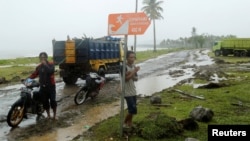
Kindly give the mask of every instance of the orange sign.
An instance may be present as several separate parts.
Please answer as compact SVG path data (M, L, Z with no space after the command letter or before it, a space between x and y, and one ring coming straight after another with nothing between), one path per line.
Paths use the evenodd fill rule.
M144 34L144 33L150 24L151 22L147 16L144 12L140 12L136 13L126 13L110 14L108 18L108 35L131 35Z

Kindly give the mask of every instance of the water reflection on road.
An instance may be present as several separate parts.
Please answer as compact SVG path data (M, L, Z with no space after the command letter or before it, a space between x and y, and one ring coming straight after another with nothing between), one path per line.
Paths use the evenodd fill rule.
M139 95L145 96L149 96L154 93L173 86L175 85L182 80L189 78L191 78L194 73L193 66L202 66L214 64L212 60L207 54L209 50L205 50L201 52L199 51L198 51L190 53L191 52L183 52L166 54L154 59L151 59L139 65L142 69L140 70L139 75L143 75L144 77L139 80L136 84L137 91ZM183 73L177 77L172 77L169 73L170 71L174 71L177 70L183 70L184 73ZM182 63L179 62L184 62Z
M187 71L183 74L184 75L179 77L173 78L169 75L165 73L165 72L168 72L164 70L164 75L155 75L147 77L141 79L137 82L136 83L137 93L140 95L145 96L149 96L154 93L173 86L182 80L192 77L193 73L190 68L189 70L185 70Z

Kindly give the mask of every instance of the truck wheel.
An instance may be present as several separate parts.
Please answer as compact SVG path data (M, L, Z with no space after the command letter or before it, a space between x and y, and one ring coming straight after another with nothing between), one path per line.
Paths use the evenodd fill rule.
M70 85L75 84L78 78L74 76L70 76L72 77L63 77L63 81L68 85Z
M98 73L100 76L105 77L105 70L102 66L100 69L99 67Z
M228 51L226 50L225 49L222 53L223 56L228 56Z
M236 51L234 52L234 56L239 57L240 56L240 52Z
M220 56L220 51L218 50L215 51L215 56Z
M240 54L241 57L246 57L247 55L248 54L244 51L243 50Z

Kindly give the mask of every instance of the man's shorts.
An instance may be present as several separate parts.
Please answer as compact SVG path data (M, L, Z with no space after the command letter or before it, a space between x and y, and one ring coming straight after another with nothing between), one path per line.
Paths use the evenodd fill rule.
M136 101L137 101L136 96L128 96L130 97L125 97L127 104L128 109L128 113L133 114L137 114L137 110Z

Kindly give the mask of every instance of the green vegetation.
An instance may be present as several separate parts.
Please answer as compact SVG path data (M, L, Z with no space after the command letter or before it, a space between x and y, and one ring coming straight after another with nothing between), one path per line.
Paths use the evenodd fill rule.
M14 78L25 78L29 76L34 69L34 67L30 66L14 66L10 67L2 68L0 70L0 78L3 77L5 77L6 80L11 81L9 80L14 81L16 80L19 81L19 79L17 79L14 80Z
M245 63L250 62L250 58L248 57L238 57L228 56L226 57L217 57L217 59L221 59L228 63L234 63L232 64L239 63Z
M217 60L222 60L226 63L233 63L231 64L240 63L249 63L250 62L250 58L248 57L241 57L227 56L221 56L215 57L214 53L213 52L209 52L208 55L213 58Z
M157 140L162 141L167 139L169 141L182 141L186 139L184 138L191 137L196 138L202 141L207 140L207 128L209 124L229 125L234 124L249 124L250 108L250 104L249 93L248 89L250 80L250 72L248 71L232 70L225 70L225 73L228 74L228 79L220 83L227 84L222 87L218 88L193 88L193 85L188 84L178 85L173 87L154 94L155 95L159 95L162 99L162 104L171 105L169 106L154 106L150 104L150 98L141 98L138 104L138 114L134 118L134 123L137 125L145 125L144 129L151 141L152 140ZM155 126L154 121L148 120L150 114L155 113L163 113L168 116L173 117L179 121L185 119L189 117L189 113L197 106L205 107L211 109L215 114L212 120L208 123L202 122L197 122L199 127L198 130L185 130L177 135L161 139L156 139L160 134L162 130ZM100 140L115 140L113 141L126 140L124 137L120 137L120 114L110 118L89 129L90 132L84 133L82 137L76 138L73 140L78 141L83 139ZM219 59L223 59L224 62L236 63L241 62L249 62L249 58L241 58L219 57ZM186 97L175 91L171 91L174 89L178 89L192 95L203 96L206 100L195 99L197 98ZM133 134L129 136L129 140L138 141L143 141L148 139L143 138L138 134ZM194 82L204 82L204 80L198 80L198 79ZM153 133L155 133L155 136L149 136ZM242 103L242 106L237 104Z
M26 57L24 58L9 59L6 59L0 60L0 65L19 65L30 64L37 63L39 61L38 58L39 57Z
M0 78L4 77L7 81L18 81L20 80L16 78L25 78L30 75L31 72L34 71L36 64L40 63L38 57L26 57L24 58L8 59L4 59L0 60ZM52 57L49 57L49 60L52 60Z
M151 50L145 51L141 51L136 53L136 63L139 63L152 58L156 58L158 56L169 53L183 50L186 50L186 48L172 48L170 49L159 49L155 52L154 52Z
M192 109L197 106L201 105L201 106L209 108L213 110L215 114L211 122L207 123L199 122L198 121L199 129L195 131L191 131L185 130L182 134L172 137L167 138L168 141L182 141L189 137L193 137L203 141L207 140L207 128L208 124L224 124L228 125L233 124L249 124L248 121L250 114L250 102L248 89L250 80L250 73L246 71L240 81L235 81L229 82L231 87L224 87L216 89L195 89L190 85L177 86L173 88L179 89L188 93L195 95L202 95L207 100L202 100L189 98L185 98L178 93L174 92L169 89L163 91L153 95L160 95L162 98L162 104L172 104L168 107L158 107L152 106L147 98L143 99L138 105L139 114L134 117L135 124L138 124L142 121L146 120L149 113L156 112L161 112L172 117L174 117L178 120L181 120L187 118ZM104 140L112 137L115 140L120 140L119 136L120 126L119 128L120 123L119 122L120 117L118 114L117 116L110 118L89 130L94 133L94 140ZM135 135L131 135L130 140L141 141L146 140L142 138ZM236 106L231 104L236 104L240 101L246 106ZM151 125L152 121L145 124L145 128ZM166 139L158 139L159 141L167 140ZM154 131L152 127L152 132Z

